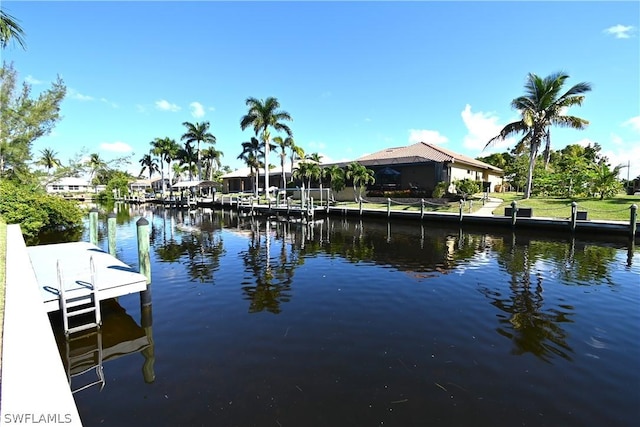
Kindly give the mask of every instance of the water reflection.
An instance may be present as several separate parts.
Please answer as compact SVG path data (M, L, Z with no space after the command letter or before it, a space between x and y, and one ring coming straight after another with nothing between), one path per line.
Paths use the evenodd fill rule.
M72 390L77 392L97 386L101 389L107 386L104 373L104 364L108 362L130 354L141 353L144 358L141 368L143 378L148 384L155 380L154 365L155 361L151 314L151 307L146 307L141 316L141 326L121 307L116 299L110 299L101 302L102 318L102 327L94 331L72 335L68 340L65 336L59 312L51 313L51 321L55 337Z

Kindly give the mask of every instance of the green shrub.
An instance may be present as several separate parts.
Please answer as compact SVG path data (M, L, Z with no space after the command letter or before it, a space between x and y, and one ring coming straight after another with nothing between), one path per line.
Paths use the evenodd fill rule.
M43 231L69 230L81 227L83 213L76 202L64 199L60 197L47 194L43 190L31 185L20 185L8 180L0 180L0 215L7 224L20 224L23 234L27 237L32 237Z
M454 182L457 192L465 198L476 193L480 191L480 185L477 181L466 178L465 179Z
M442 181L437 184L436 185L432 193L432 198L443 198L445 195L447 190L448 184L444 181Z

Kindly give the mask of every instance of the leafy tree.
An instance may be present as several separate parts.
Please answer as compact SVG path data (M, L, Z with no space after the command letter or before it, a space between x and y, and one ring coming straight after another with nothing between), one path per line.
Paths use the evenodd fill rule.
M296 159L300 160L305 158L305 153L303 148L297 145L296 145L294 141L290 148L291 172L291 181L289 182L293 182L293 175L294 163Z
M57 196L47 194L39 184L20 184L7 180L0 180L0 216L9 224L20 224L22 232L30 242L42 231L75 230L82 226L82 211L75 202L63 199Z
M352 162L347 166L346 171L346 179L352 179L354 188L354 195L357 202L361 199L363 189L366 185L375 183L375 175L373 170L369 169L357 162Z
M31 98L31 85L24 82L20 91L16 87L16 72L12 65L3 64L0 74L1 87L0 92L0 177L6 176L10 171L13 176L18 176L28 171L28 162L31 158L31 151L32 143L37 139L50 133L54 126L60 119L60 104L66 93L66 87L59 76L49 89L44 91L35 99Z
M183 122L183 125L187 128L187 132L182 135L181 140L184 140L188 144L197 143L196 156L197 160L198 180L202 180L202 174L200 150L200 143L205 143L216 144L216 138L213 134L209 132L210 124L207 120L204 122L191 123L189 122Z
M529 198L531 194L534 168L539 148L544 140L545 146L545 168L548 164L550 152L550 125L579 129L583 129L588 125L589 121L573 116L565 115L564 111L568 108L575 105L581 105L584 99L583 94L591 90L591 84L582 82L575 85L561 95L565 80L570 76L560 72L542 78L534 74L530 73L525 84L526 95L514 99L511 104L514 109L518 110L521 116L520 120L506 125L495 138L491 138L484 148L515 134L524 134L518 145L529 146L529 169L524 198Z
M259 100L250 96L245 102L247 107L249 107L248 113L241 118L240 126L243 131L248 127L253 127L256 137L261 130L261 138L264 145L264 160L265 168L268 169L269 161L270 139L270 134L269 129L271 128L278 132L284 132L288 136L292 137L292 132L288 125L281 122L286 121L291 121L292 119L289 113L280 109L280 104L277 99L273 97L269 97L265 100ZM269 187L269 172L265 173L265 188L268 193Z
M46 148L40 151L41 155L36 163L46 168L48 173L50 173L50 170L57 167L61 167L62 165L60 161L57 157L57 152L50 148Z
M10 41L14 41L26 50L26 44L24 40L24 31L13 16L0 9L0 48L5 49Z

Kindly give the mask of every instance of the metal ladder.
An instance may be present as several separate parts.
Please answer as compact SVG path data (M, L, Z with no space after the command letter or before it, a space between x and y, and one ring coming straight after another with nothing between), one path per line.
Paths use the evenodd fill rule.
M90 265L91 283L86 285L82 284L81 289L66 290L62 267L59 259L57 262L57 272L59 288L60 308L62 313L64 332L67 338L72 334L94 328L100 328L102 323L96 278L95 267L93 257L90 257ZM89 313L94 313L94 320L90 322L74 326L70 326L70 320Z

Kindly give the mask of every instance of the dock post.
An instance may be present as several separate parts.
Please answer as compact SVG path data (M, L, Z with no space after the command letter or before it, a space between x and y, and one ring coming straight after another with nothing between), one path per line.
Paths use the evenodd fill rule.
M571 213L570 222L571 232L574 233L576 228L577 216L577 204L574 200L571 204Z
M151 305L151 291L150 287L151 281L150 251L149 244L149 222L143 217L136 222L137 230L138 257L139 269L140 273L146 276L147 280L147 289L140 292L140 297L141 307L143 307Z
M630 207L630 237L635 240L635 236L637 228L637 205L633 203Z
M387 198L387 217L390 217L391 207L391 199L389 198Z
M108 241L108 250L109 254L115 257L116 255L116 214L112 212L108 214L107 219Z
M463 220L463 216L464 200L460 200L459 203L459 222L462 222Z
M92 208L89 212L89 221L90 219L89 233L90 243L97 246L98 244L98 208Z
M514 199L511 204L512 209L511 216L511 223L512 227L515 227L516 222L517 210L517 203Z
M425 202L424 199L421 199L421 205L420 214L420 218L423 219L424 215Z
M359 197L359 212L361 218L362 215L362 197Z
M290 213L291 205L291 197L287 197L287 215L291 214Z

